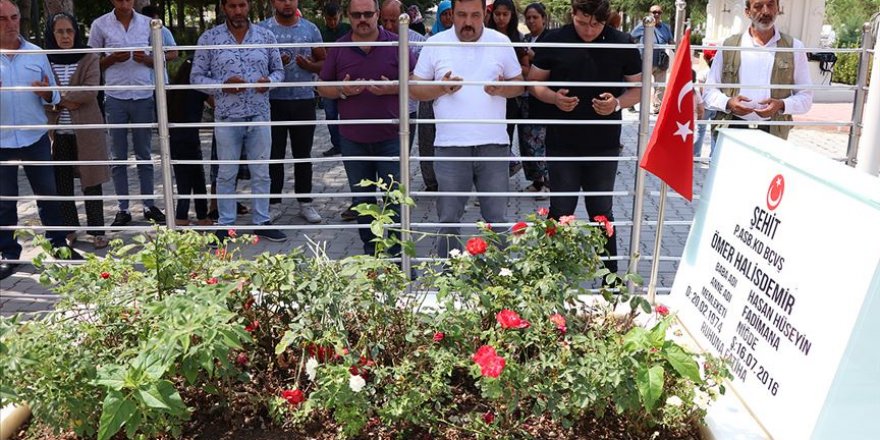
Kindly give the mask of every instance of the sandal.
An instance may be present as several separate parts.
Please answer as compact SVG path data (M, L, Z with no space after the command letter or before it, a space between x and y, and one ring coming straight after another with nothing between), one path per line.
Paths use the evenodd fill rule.
M98 236L94 236L94 239L93 244L95 249L99 249L106 248L109 244L110 239L105 235L96 235Z

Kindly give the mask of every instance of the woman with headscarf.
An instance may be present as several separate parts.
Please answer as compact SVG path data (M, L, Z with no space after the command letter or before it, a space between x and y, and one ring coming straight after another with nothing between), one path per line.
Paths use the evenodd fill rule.
M426 35L426 29L423 18L419 9L417 5L413 4L407 8L407 12L411 20L409 28L417 32L422 35Z
M65 13L57 13L48 20L45 38L47 49L70 50L64 53L49 54L48 58L59 86L98 86L100 82L99 58L96 53L77 53L73 50L89 47L83 41L73 16ZM63 128L51 130L53 161L109 161L109 154L106 142L106 129L72 129ZM87 91L62 91L60 104L46 108L50 125L104 124L104 120L97 101L97 90ZM78 176L83 194L87 196L102 196L102 183L110 181L110 168L108 164L98 165L55 165L57 195L74 196L74 178ZM88 227L104 227L103 200L85 200ZM80 226L76 205L73 200L58 202L64 226ZM88 231L94 237L94 248L107 247L108 240L103 230ZM69 244L76 240L75 232L68 237Z
M453 21L453 13L451 0L443 0L438 5L436 13L436 19L431 30L431 35L435 35L452 27Z

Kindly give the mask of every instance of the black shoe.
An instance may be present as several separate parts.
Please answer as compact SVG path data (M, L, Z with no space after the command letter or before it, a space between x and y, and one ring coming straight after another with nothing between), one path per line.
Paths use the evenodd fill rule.
M229 239L228 229L217 229L214 233L219 243L219 245L223 245L225 241ZM208 246L216 247L218 243L211 242Z
M279 230L275 229L257 229L259 230L254 230L254 234L264 239L275 242L281 242L286 241L288 237L284 233ZM271 225L271 222L267 222L260 224L260 226Z
M130 213L123 211L119 211L116 215L114 220L110 225L114 227L119 227L128 225L132 221L132 217Z
M338 147L332 147L332 148L322 153L323 158L324 157L329 157L339 155L341 154L341 149Z
M237 203L237 214L240 215L244 215L249 213L249 209L244 205L240 203Z
M207 215L207 218L211 220L217 222L215 221L219 220L219 213L217 209L213 209L215 210L211 210Z
M152 221L158 224L166 222L166 217L158 208L154 206L150 206L149 208L145 209L144 214L144 218L148 221Z
M20 264L2 262L4 263L0 263L0 280L6 279L16 272L16 270L19 265Z
M359 215L353 208L354 207L350 207L344 211L340 214L341 219L344 221L352 221L356 220Z

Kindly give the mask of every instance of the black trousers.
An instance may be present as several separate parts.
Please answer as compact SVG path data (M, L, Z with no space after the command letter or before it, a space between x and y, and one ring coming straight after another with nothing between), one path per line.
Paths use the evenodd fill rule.
M55 134L52 149L52 158L56 161L75 161L78 157L78 152L75 134ZM71 165L55 165L55 179L58 196L74 196L75 167ZM88 226L104 227L103 200L87 200L84 202ZM62 224L66 226L80 226L76 203L72 200L58 201ZM101 183L90 187L82 187L83 194L87 196L103 196ZM105 231L100 230L88 231L91 236L105 235Z
M174 172L178 195L175 213L175 218L179 220L187 220L190 203L190 199L183 197L192 194L207 194L204 166L200 164L174 164ZM171 159L176 160L203 160L200 142L181 142L173 143L171 150ZM197 219L206 219L208 210L206 199L195 199L194 203Z
M298 159L310 158L314 138L315 124L294 126L273 126L271 130L272 142L270 159L285 159L287 143L289 137L293 158ZM272 121L316 121L314 99L302 99L300 100L270 100ZM294 163L294 193L312 193L312 163ZM275 194L282 194L285 178L284 164L269 164L270 181L270 193ZM271 198L269 204L277 204L282 202L282 198ZM312 202L311 198L304 197L297 199L301 202Z
M618 161L548 161L550 179L553 184L553 191L570 192L580 191L597 192L613 191L618 165ZM605 216L609 221L613 221L613 196L584 196L584 203L591 222L598 215ZM578 201L577 196L551 196L549 217L556 219L565 215L573 215L576 209ZM554 155L552 150L548 148L548 156L610 156L615 157L619 155L619 149L593 152L586 154L556 151ZM616 236L608 237L605 247L608 256L617 256ZM605 266L613 272L617 272L619 263L615 260L605 261Z

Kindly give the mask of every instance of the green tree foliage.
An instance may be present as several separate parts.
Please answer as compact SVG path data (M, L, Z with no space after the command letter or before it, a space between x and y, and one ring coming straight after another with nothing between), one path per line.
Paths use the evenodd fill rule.
M832 25L837 35L837 43L839 47L856 46L860 45L862 25L870 19L872 15L880 12L880 0L826 0L826 19L828 23Z

